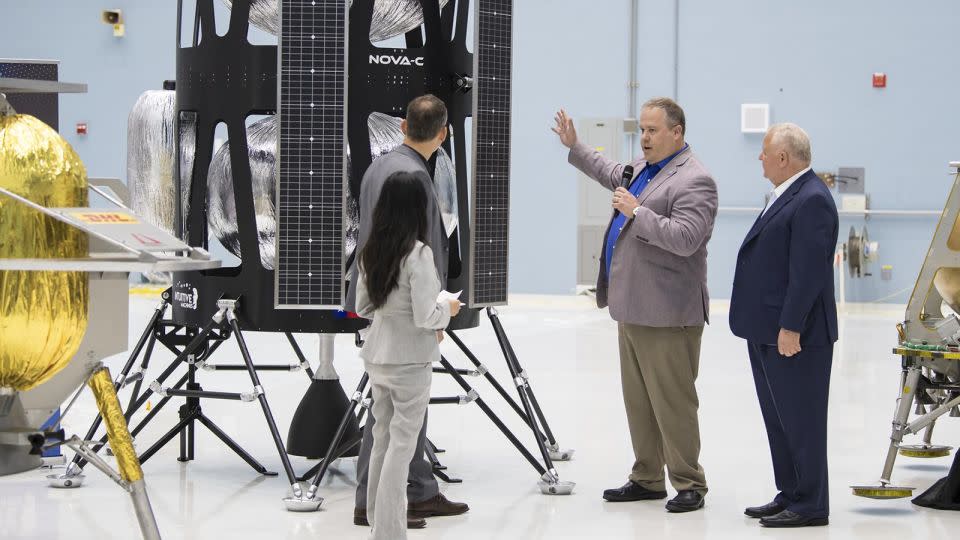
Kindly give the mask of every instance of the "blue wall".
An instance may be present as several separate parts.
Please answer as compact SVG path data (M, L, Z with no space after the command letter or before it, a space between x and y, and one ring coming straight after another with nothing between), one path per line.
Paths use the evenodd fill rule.
M584 9L585 2L577 0L521 0L515 2L513 107L510 260L510 292L564 294L573 292L576 284L577 182L575 171L566 161L567 152L550 129L555 112L561 107L577 117L617 117L626 115L628 104L629 0L603 0L604 9Z
M768 187L756 160L761 137L739 133L739 105L744 102L770 102L772 121L794 121L807 129L813 140L815 169L829 170L841 166L865 166L872 207L886 209L939 209L951 184L945 163L960 159L960 146L953 130L960 113L950 94L960 83L955 57L959 41L950 24L960 19L960 3L949 0L928 0L920 10L891 0L772 2L765 0L680 0L678 96L688 115L689 142L717 178L722 206L759 206ZM510 289L514 292L569 293L575 288L577 191L575 171L566 163L566 153L549 129L554 111L562 105L576 118L627 115L629 0L520 0L516 1ZM89 94L61 97L61 127L86 163L90 175L125 177L126 115L140 93L174 76L176 2L119 0L108 5L90 0L49 0L22 2L4 1L0 57L61 59L61 80L89 83ZM879 275L848 284L848 301L871 301L907 288L913 283L937 219L874 217L868 222L871 238L881 242L881 263L894 265L893 281L880 281ZM640 0L639 91L641 101L655 95L672 95L674 86L674 3L669 0ZM728 297L737 247L755 216L721 214L710 247L710 287L715 298ZM98 18L102 7L123 9L128 35L118 40ZM888 73L888 88L876 91L869 83L874 70ZM841 236L865 223L863 219L843 218ZM71 133L75 122L88 122L90 134L82 137ZM906 292L890 300L906 301Z
M60 130L83 159L90 176L126 178L126 116L143 90L161 88L163 79L175 79L175 44L176 2L119 0L107 3L88 0L41 0L26 2L4 0L2 8L3 30L0 34L0 57L60 60L60 77L62 81L87 83L89 88L87 94L63 94L60 101ZM102 8L121 8L126 22L127 37L113 38L111 27L99 21ZM89 133L85 136L75 135L76 122L87 122Z
M946 163L960 159L960 141L955 130L960 114L954 92L960 81L955 55L960 41L951 25L960 18L960 3L949 0L925 2L922 9L891 1L843 1L769 2L764 0L740 0L728 2L680 1L679 99L691 124L689 140L718 180L721 206L758 206L770 185L762 176L756 159L762 136L739 133L739 104L745 102L770 103L772 122L792 121L804 127L812 138L815 169L834 170L839 166L866 166L866 184L873 209L941 209L952 182ZM893 265L893 280L885 282L878 275L848 284L847 300L872 301L912 287L938 218L873 217L866 223L872 240L880 241L880 263ZM710 285L715 297L729 296L737 247L754 216L720 216L710 248ZM870 85L873 71L888 74L888 88L875 89ZM863 218L842 218L841 238L847 237L850 226L863 227ZM893 296L890 301L905 302L908 292Z
M952 182L946 163L960 159L960 139L954 129L960 119L960 108L952 94L960 83L955 56L960 40L950 25L960 19L960 3L949 0L925 2L922 9L907 9L901 2L860 0L795 2L680 0L678 11L671 0L639 0L638 17L640 32L637 69L640 101L659 95L672 96L677 77L677 98L687 113L689 142L717 179L721 206L760 206L770 187L757 161L762 135L744 135L739 130L740 103L770 103L772 122L792 121L804 127L812 137L816 170L834 170L841 166L864 166L872 209L941 209ZM554 109L563 105L575 118L626 115L629 1L602 2L605 10L585 10L582 2L519 1L515 119L511 289L517 292L566 293L574 288L576 251L574 229L577 215L575 173L565 162L565 152L543 128ZM906 302L936 225L937 217L871 217L841 217L841 240L854 228L868 227L871 240L880 242L880 260L872 269L875 275L847 282L847 301ZM729 298L737 249L756 215L721 212L709 248L709 285L713 298ZM888 75L888 88L872 89L871 74L880 70ZM879 275L881 264L893 265L893 280L882 281ZM678 70L675 74L674 30L679 28ZM550 71L558 81L549 90L541 83ZM543 272L543 258L550 260L551 272ZM544 55L557 59L542 66Z

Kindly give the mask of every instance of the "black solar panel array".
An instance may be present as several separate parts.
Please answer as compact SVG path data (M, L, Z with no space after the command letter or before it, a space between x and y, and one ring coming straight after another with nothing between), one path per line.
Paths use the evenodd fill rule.
M345 0L281 0L281 31L279 53L279 98L280 130L278 156L279 180L277 194L277 227L276 306L280 308L332 308L342 305L343 269L343 208L345 161L346 51L347 7Z
M472 186L471 270L469 295L470 305L478 307L505 304L507 299L510 149L513 0L476 0L474 63L474 109L473 124L474 136Z

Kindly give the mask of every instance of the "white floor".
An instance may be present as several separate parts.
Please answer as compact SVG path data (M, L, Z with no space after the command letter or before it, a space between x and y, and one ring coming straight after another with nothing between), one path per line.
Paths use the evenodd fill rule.
M848 538L955 538L960 526L960 514L916 508L907 500L877 501L852 497L848 485L874 482L879 477L899 378L899 358L890 354L902 308L886 306L852 307L841 316L841 340L835 353L830 432L832 514L830 527L792 531L765 530L741 514L744 507L768 502L774 493L769 455L743 342L729 334L723 304L717 303L704 339L699 382L704 463L710 488L704 511L680 515L666 514L662 501L612 504L601 500L601 490L623 484L632 460L620 395L615 324L586 297L542 297L516 296L500 315L562 446L576 448L575 460L557 465L563 479L578 482L572 497L544 497L536 488L537 475L476 406L434 406L431 410L431 437L448 452L440 457L463 484L440 486L449 498L470 503L472 511L460 517L430 519L426 530L410 532L410 539L659 538L742 538L765 537ZM287 489L284 477L262 478L201 428L196 462L179 464L175 441L144 465L151 501L165 539L249 538L254 539L365 538L368 530L352 525L355 461L338 461L322 487L323 511L310 514L287 513L280 502ZM86 485L73 491L46 488L41 470L0 478L0 539L130 539L140 537L128 496L102 475L88 467ZM271 469L283 471L257 403L209 402L204 407L209 415ZM292 415L308 383L303 373L264 373L261 377L284 438ZM948 472L952 457L922 461L899 458L894 475L895 482L924 489ZM461 335L503 382L510 380L488 322ZM286 361L292 357L283 336L247 334L252 353L260 362ZM344 335L337 340L337 366L345 387L354 388L361 369L351 340ZM483 396L527 443L533 439L484 380L471 379ZM248 391L250 382L243 374L203 373L201 382L209 390ZM84 433L96 408L86 394L64 424L69 433ZM176 421L176 406L168 406L137 440L140 451ZM132 344L157 300L132 298L130 332ZM937 428L936 442L955 445L960 437L960 421L946 418ZM448 377L437 375L434 395L456 395L459 389ZM219 362L239 359L233 345L217 353ZM315 358L317 338L303 335L304 348ZM467 365L447 341L442 348L459 365ZM294 457L294 467L303 472L312 462ZM116 356L107 363L116 372L125 359ZM173 357L165 353L154 359L157 366Z

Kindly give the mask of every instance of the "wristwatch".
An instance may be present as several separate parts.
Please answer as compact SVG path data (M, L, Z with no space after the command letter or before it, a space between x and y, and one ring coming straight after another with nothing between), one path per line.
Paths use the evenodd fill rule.
M640 208L639 204L637 207L635 207L632 213L634 218L636 218L638 214Z

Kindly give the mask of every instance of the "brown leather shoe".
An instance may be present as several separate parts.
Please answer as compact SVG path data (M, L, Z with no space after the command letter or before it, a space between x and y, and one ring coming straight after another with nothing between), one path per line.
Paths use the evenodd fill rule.
M355 508L354 515L354 524L358 526L369 526L369 522L367 518L366 509L364 508ZM426 522L423 518L415 517L408 512L407 519L407 529L421 529L426 527Z
M448 516L459 515L465 513L469 510L469 506L464 503L453 502L449 500L442 494L438 495L425 501L408 504L408 516L412 516L420 518L439 516Z

